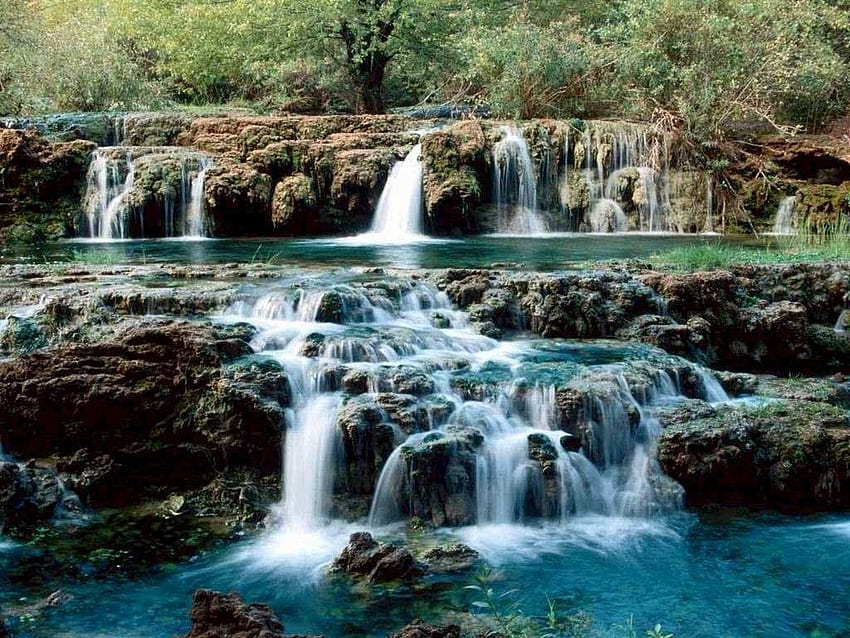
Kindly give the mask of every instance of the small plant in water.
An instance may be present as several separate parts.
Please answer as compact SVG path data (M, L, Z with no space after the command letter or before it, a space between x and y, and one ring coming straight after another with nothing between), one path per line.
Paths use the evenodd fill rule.
M594 629L594 618L589 612L580 609L567 613L562 612L558 606L558 600L546 596L547 610L545 617L532 618L525 615L520 608L521 601L516 598L517 589L512 589L498 594L492 586L493 577L489 566L484 566L474 578L474 584L465 587L466 590L477 592L480 597L472 601L472 606L488 613L491 627L496 627L481 635L508 638L592 638L615 635L610 632L600 633ZM623 638L675 638L675 634L664 631L660 623L640 634L635 626L634 617L630 615L625 625L614 625L611 630L618 632L622 631Z
M661 624L656 624L653 628L646 631L645 634L646 638L675 638L675 635L672 633L668 633L663 630Z
M518 590L514 588L497 595L492 586L492 572L488 566L483 566L474 579L474 584L466 586L466 590L477 592L480 597L472 602L473 606L490 614L500 633L509 638L521 638L527 634L516 626L523 615L520 607L520 600L514 597Z

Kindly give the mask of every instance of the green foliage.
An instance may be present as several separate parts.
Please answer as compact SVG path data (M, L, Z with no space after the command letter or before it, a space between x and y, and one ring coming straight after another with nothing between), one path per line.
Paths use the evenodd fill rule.
M598 30L603 42L614 50L619 63L614 66L613 85L631 88L623 95L626 112L644 115L654 109L666 110L681 118L684 129L695 139L717 138L739 125L780 127L786 125L818 126L829 116L843 112L849 96L840 78L847 74L848 60L841 50L848 37L848 13L820 0L807 0L791 3L780 0L749 2L686 0L626 0L619 11L619 19L613 19Z
M850 70L850 6L825 0L749 0L623 0L619 2L564 0L276 0L68 0L8 0L0 9L0 112L9 113L66 110L155 108L167 104L236 104L262 111L292 110L301 112L374 111L423 103L459 102L483 105L500 117L624 117L651 120L684 133L710 160L718 156L717 146L703 144L754 130L816 130L847 110L850 88L844 80ZM722 172L722 158L710 168Z
M586 91L585 82L591 75L592 59L589 52L589 46L580 34L577 18L566 22L554 21L544 25L513 21L497 26L484 25L471 30L461 42L463 57L468 65L464 78L468 85L468 95L476 101L486 105L502 116L525 119L563 114L586 115L582 100Z
M497 594L492 586L492 573L489 567L484 566L474 578L474 584L464 587L470 591L477 592L480 597L472 602L473 607L488 613L502 634L510 638L519 638L526 633L517 627L523 616L519 600L514 596L519 590L513 589Z
M722 242L704 243L676 248L654 256L656 263L684 271L700 271L721 269L736 264L813 263L828 261L838 261L845 262L850 260L850 229L845 222L838 222L826 227L820 226L816 229L804 230L798 235L779 238L775 243L771 243L763 248L730 245Z

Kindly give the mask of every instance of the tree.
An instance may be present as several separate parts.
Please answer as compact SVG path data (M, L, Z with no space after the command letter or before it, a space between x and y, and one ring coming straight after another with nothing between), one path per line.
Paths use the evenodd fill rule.
M328 58L342 68L351 88L354 108L359 113L382 113L385 109L385 85L391 64L400 57L420 57L423 61L422 69L430 67L425 58L443 56L445 43L450 37L456 12L450 3L439 0L296 0L293 4L295 18L291 31L292 48L303 52L311 48L314 54Z
M764 0L744 3L731 0L625 0L619 16L613 16L599 34L618 61L610 84L626 88L621 99L626 114L645 116L655 108L668 111L680 119L687 134L697 141L723 138L740 123L784 129L787 123L815 128L827 118L846 110L848 94L843 79L848 71L848 60L842 57L840 44L848 39L847 11L833 8L826 0Z

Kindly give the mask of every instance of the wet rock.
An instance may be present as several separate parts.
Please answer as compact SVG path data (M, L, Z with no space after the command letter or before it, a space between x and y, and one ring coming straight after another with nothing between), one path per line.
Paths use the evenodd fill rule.
M184 504L176 511L190 513L200 517L217 517L226 519L239 528L251 531L263 526L271 505L280 499L280 487L279 476L265 475L250 470L240 469L223 473L201 489L181 495L173 495L164 505L167 511L173 513L172 499L177 498Z
M14 528L31 526L46 522L53 517L55 511L62 499L62 489L54 472L38 467L33 463L22 465L11 462L0 462L0 533L6 533Z
M208 590L200 589L194 592L191 614L192 628L184 638L284 638L284 626L268 605L254 603L246 605L237 593L225 594Z
M344 467L337 481L341 490L357 494L371 494L385 462L395 447L397 439L428 428L427 414L414 397L394 394L355 396L345 404L339 413L337 423L342 435L344 455Z
M660 417L664 429L658 443L659 459L665 472L685 488L688 502L693 505L714 503L728 505L766 506L789 510L845 508L850 504L850 426L846 412L838 407L812 401L784 400L760 406L739 408L729 406L716 408L699 403L663 411Z
M404 548L390 544L378 543L368 532L359 532L351 535L349 542L340 555L334 561L331 568L333 572L342 573L356 579L365 579L371 584L385 583L420 576L423 572L423 567L418 563L410 552Z
M489 171L489 154L488 143L480 122L463 122L446 129L424 136L422 155L424 170L424 190L426 214L431 232L440 235L467 234L480 230L474 209L484 199L484 189L481 185L488 183Z
M60 142L49 142L33 130L0 129L0 172L3 176L0 186L0 199L4 204L0 209L0 238L15 241L41 241L65 236L73 226L85 188L85 179L88 163L96 144L84 141Z
M63 345L0 363L0 402L6 407L0 415L3 448L25 457L63 456L70 482L99 505L127 503L145 494L158 495L165 491L203 485L224 469L242 466L277 473L280 466L280 437L284 405L288 390L280 374L267 371L250 377L246 371L224 374L214 332L206 325L184 323L165 323L129 331L113 340L89 345Z
M672 318L656 315L641 315L617 333L618 338L636 340L651 344L671 353L687 357L700 358L701 354L699 349L703 341L702 337L689 326L676 323Z
M453 573L467 571L474 567L480 559L479 553L466 545L458 543L450 545L432 548L422 555L422 559L431 573Z
M477 450L484 441L479 431L469 428L447 428L447 431L427 435L421 442L403 446L401 450L402 459L405 464L405 484L399 487L402 495L400 503L403 512L438 527L445 525L463 525L472 523L476 520L475 485Z
M43 328L33 319L29 318L23 319L9 316L5 330L0 333L0 352L11 353L31 353L47 345L48 339Z
M483 299L484 293L492 287L488 274L483 271L448 271L446 275L447 283L444 289L451 301L462 308L466 308L471 305L480 303Z
M460 638L461 634L461 629L458 625L436 626L430 625L421 620L416 619L398 632L390 634L389 638Z

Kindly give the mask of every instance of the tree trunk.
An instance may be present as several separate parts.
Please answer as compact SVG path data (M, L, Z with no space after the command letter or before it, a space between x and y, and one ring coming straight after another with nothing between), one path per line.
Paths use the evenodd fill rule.
M383 97L383 87L385 72L389 59L382 55L372 54L361 64L357 74L356 83L356 110L358 114L381 114L385 112Z

